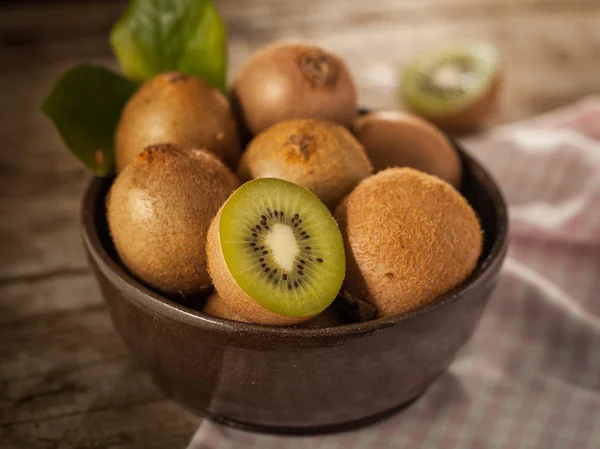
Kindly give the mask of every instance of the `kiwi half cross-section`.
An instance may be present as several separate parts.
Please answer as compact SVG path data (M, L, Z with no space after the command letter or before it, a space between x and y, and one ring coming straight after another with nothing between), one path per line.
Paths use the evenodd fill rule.
M207 257L210 276L219 295L231 310L252 322L275 325L287 325L302 322L319 314L331 304L340 290L345 275L345 256L343 240L336 222L326 206L310 191L287 181L271 178L261 178L246 183L230 196L212 221L207 238Z
M413 112L448 130L459 131L468 131L480 126L494 109L498 100L502 77L499 54L493 46L480 42L467 42L438 48L425 52L416 58L410 66L404 71L401 88L402 101Z

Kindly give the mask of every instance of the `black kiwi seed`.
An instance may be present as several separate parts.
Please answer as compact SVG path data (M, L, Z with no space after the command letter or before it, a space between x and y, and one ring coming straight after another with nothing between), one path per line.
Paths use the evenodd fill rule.
M301 259L299 260L300 264L304 264L307 262L305 260Z
M260 257L262 258L259 258L259 262L263 262L264 261L264 257Z
M288 278L287 274L285 272L282 276L283 281L284 280L287 280Z
M294 287L297 288L298 286L298 282L296 281L294 281Z
M302 235L306 235L307 232L305 231L303 231L299 234Z
M256 243L254 242L249 243L250 246L256 246Z
M323 259L321 258L317 258L316 260L318 261L316 262L323 263Z
M266 221L266 216L265 215L261 215L262 220Z
M255 233L253 233L252 236L256 238L257 237L259 236Z
M311 251L312 248L310 246L306 246L305 249L305 250L310 251Z
M266 267L266 263L262 263L261 266L262 268Z
M304 272L303 271L299 271L298 274L302 276L304 275Z
M293 218L296 219L300 218L299 217L299 214L296 213Z
M264 271L266 272L264 273L268 273L270 270L270 269L268 266L267 269L266 267Z
M264 255L268 254L268 252L269 251L265 250L261 253Z

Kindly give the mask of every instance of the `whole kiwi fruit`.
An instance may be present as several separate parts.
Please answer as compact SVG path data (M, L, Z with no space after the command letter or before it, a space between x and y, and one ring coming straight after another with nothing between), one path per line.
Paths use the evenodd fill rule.
M161 292L171 295L193 295L207 291L212 286L207 270L205 246L209 224L221 205L239 185L237 178L213 153L198 149L185 149L172 144L160 144L148 147L118 175L109 192L107 200L107 220L114 245L122 261L136 277Z
M394 111L381 111L367 114L356 119L353 124L352 130L359 141L364 147L376 171L380 171L392 167L409 167L439 177L456 187L460 186L462 174L461 162L457 152L449 140L437 127L417 116L406 112Z
M227 99L221 92L198 77L184 75L178 72L162 73L141 86L129 100L123 110L117 127L115 139L115 152L117 173L122 171L146 146L161 143L173 143L186 148L203 148L215 154L231 168L235 168L240 157L240 145L237 124Z
M439 178L408 168L390 168L374 175L361 182L336 210L335 216L340 226L346 247L347 267L344 288L352 296L373 305L380 317L407 313L434 301L441 295L462 283L474 270L482 249L482 232L475 212L457 190Z
M336 123L313 119L301 119L280 122L262 132L251 141L243 155L238 168L238 173L241 179L246 180L265 177L273 177L287 180L310 190L329 207L333 208L363 179L372 173L372 166L362 146L347 129Z
M231 97L235 108L252 134L256 134L281 121L303 118L315 118L333 121L347 126L351 123L357 112L356 88L349 71L342 59L337 55L315 46L293 42L281 42L264 47L253 54L242 67L232 84Z

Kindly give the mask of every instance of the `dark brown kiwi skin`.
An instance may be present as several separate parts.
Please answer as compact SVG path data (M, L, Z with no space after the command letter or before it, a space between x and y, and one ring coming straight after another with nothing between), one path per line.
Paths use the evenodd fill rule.
M178 72L172 72L159 75L141 86L128 102L122 112L115 136L115 151L117 172L121 172L147 145L170 142L186 148L204 148L214 153L231 168L235 168L240 155L240 142L236 120L226 97L219 91L200 78L184 75Z
M111 236L116 249L122 261L135 276L153 288L170 296L189 296L204 293L212 287L207 270L205 250L206 236L210 222L222 204L239 185L237 178L214 154L203 150L186 149L170 144L161 144L148 147L118 175L111 188L107 200L107 219Z
M421 114L423 118L428 120L445 131L454 134L464 134L476 131L482 127L498 107L500 95L502 89L504 76L501 72L494 80L485 94L475 102L451 115L440 116L432 115L425 115Z
M346 66L341 58L320 48L300 43L288 42L279 42L263 48L252 55L238 73L231 87L230 96L234 108L250 132L255 135L278 122L298 118L315 118L337 122L348 127L356 115L357 107L356 87ZM301 66L301 61L308 56L327 62L333 74L328 81L312 79Z
M460 186L462 174L461 162L458 154L449 140L439 129L429 122L415 115L406 112L394 111L379 111L360 116L354 122L352 128L353 133L364 147L376 172L392 167L410 167L438 177L450 183L456 187Z

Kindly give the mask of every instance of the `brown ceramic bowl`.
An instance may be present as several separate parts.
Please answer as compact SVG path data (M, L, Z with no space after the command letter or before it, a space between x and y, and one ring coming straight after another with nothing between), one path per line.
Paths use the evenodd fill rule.
M432 304L407 315L320 329L280 328L234 322L209 316L157 294L132 277L119 261L112 246L105 219L105 195L111 183L111 179L95 179L90 183L83 203L82 226L84 243L93 269L117 330L134 355L152 373L158 384L172 398L201 414L228 425L254 430L282 433L310 433L343 430L366 424L389 415L422 394L435 379L443 373L475 329L497 279L507 245L507 211L502 195L486 171L473 159L461 151L464 173L463 192L479 215L485 234L484 250L477 269L467 281Z

